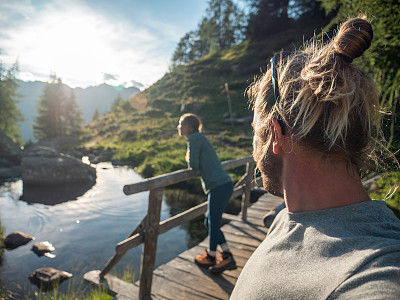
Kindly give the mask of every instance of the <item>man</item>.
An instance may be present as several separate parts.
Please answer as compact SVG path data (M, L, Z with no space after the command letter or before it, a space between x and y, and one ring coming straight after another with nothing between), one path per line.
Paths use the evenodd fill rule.
M231 295L232 299L400 299L400 222L384 202L371 200L361 183L358 172L371 161L369 157L379 134L378 93L372 79L352 64L353 59L361 55L369 46L373 37L371 25L364 18L354 18L344 23L332 41L325 45L313 44L299 53L279 53L271 59L271 66L264 76L252 85L249 90L250 97L254 100L254 129L253 156L262 175L264 188L272 194L283 197L287 206L280 211L271 226L267 237L246 264Z

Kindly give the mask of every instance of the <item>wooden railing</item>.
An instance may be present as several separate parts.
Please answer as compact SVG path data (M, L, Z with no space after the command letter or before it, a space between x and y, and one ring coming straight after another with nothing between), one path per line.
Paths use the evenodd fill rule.
M188 169L184 169L144 180L140 182L124 186L123 190L126 195L129 195L145 191L149 191L148 209L147 214L128 237L128 238L116 245L116 252L100 273L100 278L104 277L118 262L128 250L141 244L144 243L140 273L139 299L150 299L153 271L155 263L158 235L168 231L205 213L207 209L207 201L201 204L191 208L160 223L160 216L163 192L163 188L170 185L192 179L200 176L200 172ZM251 189L254 183L252 179L254 172L254 163L251 157L243 158L222 162L222 168L226 171L246 164L246 172L242 177L235 185L232 198L242 195L242 204L241 208L242 216L242 220L246 220L247 216L247 208L249 204ZM223 218L229 220L238 220L238 216L223 213Z

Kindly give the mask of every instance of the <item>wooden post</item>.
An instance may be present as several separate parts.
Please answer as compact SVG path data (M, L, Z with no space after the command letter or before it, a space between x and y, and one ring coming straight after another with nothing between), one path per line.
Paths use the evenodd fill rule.
M148 209L146 224L144 234L144 244L143 248L141 268L140 272L140 276L139 299L151 299L151 293L152 279L156 256L157 244L159 229L160 216L163 192L163 188L158 188L156 189L150 190L149 196Z
M244 191L242 197L242 205L241 209L242 213L242 220L246 221L247 219L247 206L248 208L250 202L251 188L251 179L253 175L254 169L254 162L248 162L246 166L246 176L244 180L244 186L245 184Z

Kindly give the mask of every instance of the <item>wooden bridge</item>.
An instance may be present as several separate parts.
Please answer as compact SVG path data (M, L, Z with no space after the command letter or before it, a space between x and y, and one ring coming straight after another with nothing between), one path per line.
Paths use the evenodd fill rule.
M127 239L116 245L116 252L102 271L98 270L90 271L83 276L88 283L104 286L117 300L131 299L229 299L237 279L243 267L253 252L264 239L268 229L262 224L262 216L282 202L282 199L266 194L260 197L258 201L249 207L251 190L259 180L252 180L254 169L254 163L250 157L223 162L223 169L229 170L246 164L246 172L235 186L232 199L242 195L242 209L239 216L224 214L223 219L231 221L221 228L224 234L237 263L238 269L223 272L222 274L214 275L194 264L194 256L198 254L208 246L208 237L198 245L182 253L178 257L154 270L154 266L158 235L197 217L205 213L207 208L207 201L160 223L160 215L163 187L200 176L198 172L191 170L181 170L155 177L124 187L124 191L127 195L150 190L149 196L148 213ZM134 284L128 283L108 274L108 273L128 250L141 244L144 243L139 281Z

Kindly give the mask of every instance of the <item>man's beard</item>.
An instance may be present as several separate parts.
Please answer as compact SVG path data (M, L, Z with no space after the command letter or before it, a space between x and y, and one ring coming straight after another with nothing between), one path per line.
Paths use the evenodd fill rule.
M258 161L257 165L261 172L263 183L265 190L271 194L279 197L283 197L283 191L281 179L282 171L282 159L277 155L273 153L272 145L271 144L266 153L261 160L255 160Z

